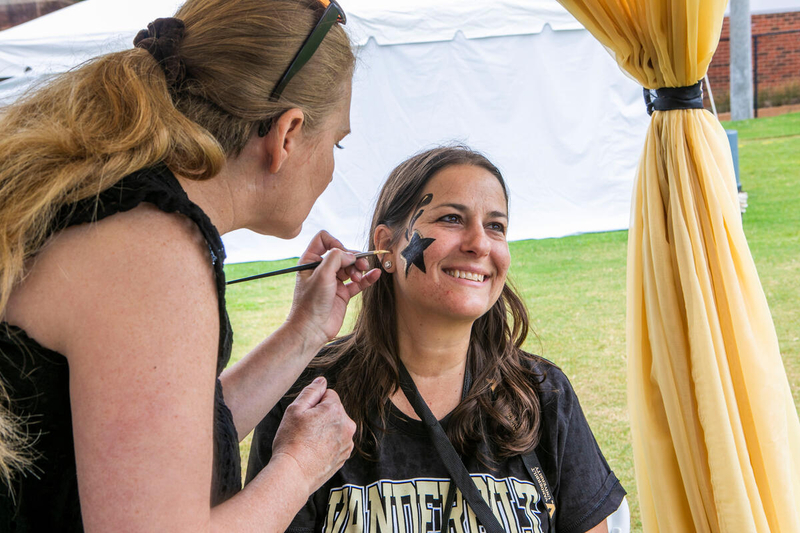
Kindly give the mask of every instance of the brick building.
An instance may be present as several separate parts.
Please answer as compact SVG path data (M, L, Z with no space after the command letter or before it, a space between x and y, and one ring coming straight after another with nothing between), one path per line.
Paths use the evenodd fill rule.
M72 4L79 0L54 0L46 1L24 0L0 0L0 30L8 28L57 10Z
M760 107L767 107L800 103L800 0L750 0L752 19L754 90ZM725 17L719 45L708 70L708 76L718 109L723 112L729 108L730 66L729 17Z

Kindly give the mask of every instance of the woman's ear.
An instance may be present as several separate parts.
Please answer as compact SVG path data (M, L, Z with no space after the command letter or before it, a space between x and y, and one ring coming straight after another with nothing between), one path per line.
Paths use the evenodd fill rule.
M289 157L298 146L304 123L304 112L298 108L292 108L282 114L272 122L268 134L264 137L265 151L268 159L267 163L270 173L274 174L278 172Z
M383 224L380 224L374 229L373 240L377 250L389 250L389 253L380 256L381 267L387 272L392 272L394 270L396 262L392 248L393 244L393 232L389 227Z

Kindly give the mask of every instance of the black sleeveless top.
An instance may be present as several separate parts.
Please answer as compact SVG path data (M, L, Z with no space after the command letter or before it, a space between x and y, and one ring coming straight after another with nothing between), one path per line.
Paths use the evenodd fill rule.
M32 440L35 457L33 471L17 476L13 488L13 496L0 481L0 532L82 531L70 407L68 363L64 356L41 346L21 329L3 322L0 326L0 372L11 399L11 411L22 419ZM168 213L179 213L191 219L199 228L209 247L209 261L215 272L220 321L217 377L231 358L232 332L225 305L224 249L219 233L204 212L189 199L172 173L163 166L136 172L100 194L100 198L93 197L61 209L51 230L56 232L69 226L86 223L130 210L145 201ZM241 470L237 435L232 416L223 399L221 383L217 378L215 394L213 478L211 496L211 505L223 502L241 489Z

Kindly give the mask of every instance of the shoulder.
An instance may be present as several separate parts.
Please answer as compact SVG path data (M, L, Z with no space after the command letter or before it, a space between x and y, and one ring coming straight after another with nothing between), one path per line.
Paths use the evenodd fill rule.
M559 439L570 430L586 424L578 398L569 378L561 368L549 360L533 355L529 363L539 400L540 408L542 435L543 440L547 441L547 432L551 438Z
M70 227L55 234L33 260L24 281L15 291L9 306L8 321L19 325L47 347L65 353L70 332L80 330L89 318L96 317L100 322L117 314L123 321L126 315L146 310L155 314L168 311L169 306L195 305L201 319L205 308L210 316L216 311L214 274L210 264L210 253L204 238L196 225L184 216L164 212L150 204L142 204L132 209L109 216L99 221Z
M526 353L528 363L526 363L533 376L536 383L536 387L543 405L546 403L559 400L559 398L565 395L569 396L574 395L574 390L569 379L562 369L550 360L532 354Z
M617 508L626 493L609 466L599 447L583 412L576 394L566 374L555 363L539 358L532 367L542 381L538 384L541 408L541 433L536 452L556 500L556 520L561 531L587 531L601 522Z

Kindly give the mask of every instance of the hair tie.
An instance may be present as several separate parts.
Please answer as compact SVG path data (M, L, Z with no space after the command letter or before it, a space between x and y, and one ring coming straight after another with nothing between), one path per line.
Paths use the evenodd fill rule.
M691 86L670 88L650 89L644 88L644 97L648 114L652 115L653 110L666 111L681 109L703 109L702 81L698 81L697 83Z
M148 24L147 29L140 30L133 41L134 46L147 50L162 67L168 84L171 88L178 87L185 77L185 66L182 60L177 56L177 50L184 36L185 30L185 25L183 21L173 17L168 18L159 18Z

